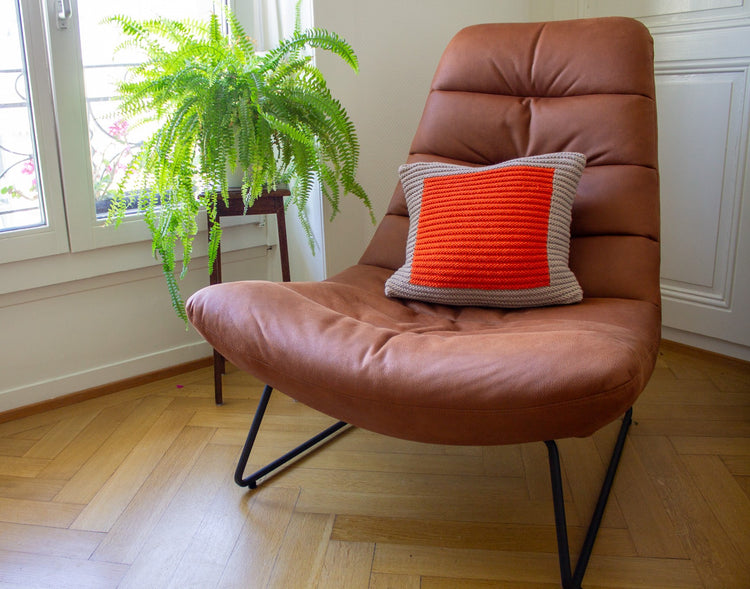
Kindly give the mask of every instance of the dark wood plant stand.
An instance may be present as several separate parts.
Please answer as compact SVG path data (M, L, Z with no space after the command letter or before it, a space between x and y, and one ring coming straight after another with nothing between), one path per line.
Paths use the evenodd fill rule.
M217 209L217 221L226 216L275 214L277 219L279 242L279 249L283 282L291 281L287 237L284 210L284 197L290 195L289 191L285 189L266 191L247 209L244 204L240 189L229 189L228 206L220 199ZM225 371L225 358L215 349L213 353L214 365L214 376L215 398L216 404L223 404L222 377ZM214 264L210 274L210 285L217 284L222 282L221 248L219 244ZM210 229L212 221L208 219Z

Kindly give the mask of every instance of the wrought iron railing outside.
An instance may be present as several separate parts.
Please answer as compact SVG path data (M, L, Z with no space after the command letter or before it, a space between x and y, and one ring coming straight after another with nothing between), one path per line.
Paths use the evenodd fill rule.
M128 121L118 117L116 103L111 94L103 94L86 97L86 103L94 198L98 217L106 216L111 199L122 178L124 170L140 145L140 141L129 140L131 129ZM19 114L14 130L0 128L0 232L36 226L44 224L44 208L40 200L37 162L34 152L34 141L29 135L26 139L26 149L22 151L11 145L10 136L22 134L19 130L24 121ZM0 70L0 76L14 76L12 84L14 96L0 99L0 113L9 109L24 109L23 117L30 123L29 102L25 92L26 84L23 68ZM133 65L128 63L88 65L84 67L84 76L88 77L104 71L104 78L117 79L115 73ZM3 222L3 218L14 219L11 223ZM112 83L104 81L104 85L113 88Z

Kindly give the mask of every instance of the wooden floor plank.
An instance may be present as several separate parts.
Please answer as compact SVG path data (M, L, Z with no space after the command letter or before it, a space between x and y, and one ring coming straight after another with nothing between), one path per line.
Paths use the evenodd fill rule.
M517 553L435 547L394 545L382 543L376 546L373 572L397 574L411 574L416 573L422 576L439 577L458 579L502 580L541 583L553 583L558 582L559 573L556 555L549 553Z
M485 475L499 478L503 477L522 478L526 476L520 445L512 445L508 446L493 446L482 448L482 454L484 470Z
M249 502L245 522L236 545L230 557L218 586L221 589L231 589L244 586L266 587L270 578L298 497L298 489L269 488L260 493L256 493Z
M327 491L333 489L349 492L370 493L376 492L383 495L409 495L421 497L433 495L441 497L483 495L489 497L497 497L498 502L509 499L514 500L526 500L528 496L524 479L516 477L470 476L435 473L401 473L396 474L379 471L308 468L309 462L301 462L293 468L287 469L272 479L268 479L270 484L297 487L303 486L309 490ZM363 464L367 461L363 459L359 463Z
M84 507L80 505L60 503L56 502L40 501L0 497L0 522L17 523L31 525L68 528Z
M411 546L407 547L384 544L378 544L373 567L373 571L401 574L410 571L416 571L425 576L459 579L498 580L517 582L552 584L559 583L559 572L556 554L521 553ZM691 560L601 557L592 560L587 575L587 584L611 587L631 587L636 583L653 588L690 588L701 587L701 583Z
M98 493L102 486L112 475L126 457L149 430L170 402L168 398L150 397L143 400L90 457L61 490L56 500L64 502L86 504Z
M554 525L531 525L415 519L384 517L336 515L331 539L353 542L398 544L520 552L557 552L557 543ZM635 548L627 530L614 528L602 528L596 544L596 554L635 556ZM568 527L571 546L581 546L586 532L584 527Z
M225 378L225 405L213 405L213 375L210 367L139 384L122 391L0 423L0 589L55 587L182 588L313 587L389 589L549 589L560 585L546 448L542 443L487 448L428 445L389 438L353 428L251 491L236 486L231 477L263 384L230 366ZM691 587L748 588L750 541L750 365L666 344L660 352L654 377L634 406L634 420L613 487L613 494L583 584L586 589ZM616 421L584 440L559 440L565 498L572 552L580 545L620 421ZM256 466L275 457L331 424L333 420L281 394L274 394L250 462Z
M715 404L690 404L684 401L671 403L647 403L639 400L636 406L636 419L670 419L712 421L743 421L750 418L750 405L746 404L727 403L719 405Z
M207 428L184 427L180 433L117 519L110 528L106 538L94 554L92 559L131 564L147 542L162 515L183 484L193 464L210 439L213 431Z
M630 440L636 447L646 470L655 482L666 509L673 521L676 531L675 541L681 542L686 552L695 565L707 587L735 587L740 579L750 579L750 565L742 552L738 552L725 530L716 518L668 439L664 437L646 437L637 437Z
M135 446L127 457L86 506L80 515L72 525L74 529L97 531L109 531L117 519L122 513L169 448L177 438L192 416L192 412L182 411L166 411L157 418L152 427Z
M463 589L559 589L559 584L551 583L529 583L474 579L460 579L440 577L428 577L422 577L420 589L454 589L458 588ZM587 583L587 589L591 586Z
M740 456L726 455L721 454L720 457L729 471L735 476L750 477L750 455L742 455Z
M76 559L88 559L105 536L103 533L87 532L43 526L18 524L0 523L0 550L5 550Z
M670 440L676 451L680 454L693 454L731 456L739 456L750 457L750 438L715 436L710 437L700 436L671 436Z
M33 415L19 419L0 423L0 437L19 437L25 439L33 439L38 441L53 427L61 420L80 411L81 407L67 407Z
M4 457L22 457L29 449L35 445L36 441L9 437L0 438L0 461Z
M548 458L548 452L544 444L539 443L521 444L520 450L523 461L524 475L528 491L529 497L534 500L541 501L552 501L552 491ZM565 475L565 470L563 467L563 489L566 496L570 497L570 488L567 484L567 479Z
M235 502L221 501L224 497L216 497L220 490L228 486L224 475L234 458L233 452L222 446L206 446L199 456L167 508L140 544L140 549L121 585L122 589L155 586L165 589L169 587L211 587L216 585L236 540L237 532L232 532L233 527L239 530L242 524L242 510L237 507ZM216 536L201 533L207 528L211 529L224 523L228 523L219 539L230 543L223 558L218 562L211 556L219 551L222 543L208 540L216 540ZM216 508L229 511L235 520L224 517L216 520Z
M287 589L291 587L316 587L321 574L323 563L328 546L333 520L333 516L319 514L301 513L293 512L277 554L267 586L270 589Z
M626 443L611 494L617 499L638 555L665 558L686 558L687 554L680 543L675 541L675 531L673 523L666 511L654 484L643 466L636 448L632 444ZM600 452L603 456L611 452L611 444L607 444L604 448L600 448Z
M66 447L69 443L76 439L79 435L99 413L100 409L92 409L73 415L66 419L62 419L51 428L25 455L25 457L47 459L51 460L58 456Z
M750 500L739 485L718 456L701 456L683 456L682 460L685 464L711 509L740 555L746 547L750 546Z
M18 439L38 441L56 424L59 419L50 418L45 415L45 424L40 426L33 424L26 424L13 421L4 423L0 423L0 436L8 437Z
M17 477L0 475L0 498L19 499L24 499L38 501L51 501L59 492L66 481L40 478Z
M331 449L329 451L312 454L304 465L308 468L339 469L376 471L390 474L397 473L422 473L439 472L455 475L483 475L483 462L481 456L465 456L458 460L453 456L428 454L423 455L407 454L372 454L367 456L364 461L361 453ZM278 457L278 448L270 448L266 451L262 450L258 452L258 461L265 462Z
M98 563L87 560L0 550L0 583L38 589L46 588L55 589L113 589L117 587L127 569L124 565L108 563Z
M727 392L719 390L709 379L698 379L694 380L678 379L673 376L665 377L657 371L652 378L639 398L638 402L646 404L679 406L681 403L687 406L702 405L708 407L737 406L743 406L748 404L747 395L741 392Z
M681 420L672 418L656 419L638 418L638 427L632 429L630 437L651 436L685 437L698 435L704 437L737 437L746 438L750 437L750 421L741 420L729 421L707 421L699 419L692 420L686 419Z
M236 486L230 476L238 453L233 449L218 445L207 447L204 453L186 482L186 486L195 488L196 497L193 501L182 496L182 492L173 500L168 516L163 518L158 527L169 528L169 535L162 541L163 533L157 530L153 541L157 544L169 543L176 554L180 554L178 564L165 588L180 589L191 586L202 587L215 587L220 580L244 527L250 497ZM154 559L149 552L143 552L141 557L153 563ZM162 576L170 570L167 566L161 566ZM212 461L210 467L203 462L207 460Z
M383 573L372 573L370 577L370 582L369 589L420 589L422 581L421 577L417 575L398 575Z
M19 477L32 478L36 477L50 462L48 459L10 456L2 456L0 459L0 475Z
M374 550L374 544L368 543L357 543L337 541L330 541L328 543L319 578L316 587L322 589L342 588L351 589L368 589L370 582L371 569Z
M603 556L591 560L586 573L586 586L599 587L646 587L652 589L683 588L698 588L703 586L701 578L696 569L695 563L688 559L634 558L627 558Z
M103 409L94 418L74 439L61 450L39 474L40 477L51 479L63 479L68 480L76 474L91 457L117 429L139 404L141 400L134 400Z
M550 525L554 523L553 511L550 502L543 501L502 499L480 495L458 497L447 494L437 494L426 496L413 496L385 495L377 493L353 493L334 490L310 490L303 488L296 508L302 512L375 516L386 513L393 517L434 519L441 518L451 521L477 521ZM581 525L574 511L567 520L570 525Z
M579 520L585 522L590 521L598 499L605 476L614 439L610 440L610 451L604 454L604 458L600 455L593 437L582 439L578 438L574 439L561 440L559 446L564 468L571 492L570 500L577 510ZM626 528L626 523L616 497L611 495L608 501L602 521L602 527Z

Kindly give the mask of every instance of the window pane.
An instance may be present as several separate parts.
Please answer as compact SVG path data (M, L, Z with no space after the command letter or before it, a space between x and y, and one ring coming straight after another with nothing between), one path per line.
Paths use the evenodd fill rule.
M211 0L195 0L176 2L172 0L144 0L125 3L108 0L79 0L78 5L82 60L83 65L94 190L97 216L101 218L107 214L110 199L122 179L124 170L149 132L149 128L145 126L133 127L132 122L122 118L117 111L117 102L113 99L116 83L124 78L128 66L138 62L140 55L132 50L121 50L115 53L115 49L122 40L114 25L103 25L102 20L114 14L124 14L140 19L160 16L177 19L194 18L205 19L212 11L215 3ZM130 183L137 187L137 178L132 178Z
M0 2L0 232L43 226L46 221L38 174L38 161L36 155L25 56L22 43L20 22L17 2Z

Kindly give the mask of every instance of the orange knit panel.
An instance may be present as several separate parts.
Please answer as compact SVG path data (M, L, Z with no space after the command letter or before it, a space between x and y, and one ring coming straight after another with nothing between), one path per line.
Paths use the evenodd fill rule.
M529 166L513 166L474 173L425 178L410 278L411 284L435 287L488 289L524 289L548 286L550 282L547 254L547 236L553 184L554 169Z

